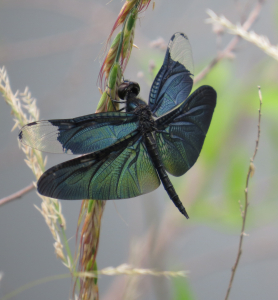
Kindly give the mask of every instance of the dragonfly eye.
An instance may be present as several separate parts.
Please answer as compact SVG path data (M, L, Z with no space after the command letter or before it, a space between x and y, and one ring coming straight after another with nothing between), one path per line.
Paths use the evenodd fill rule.
M125 81L121 83L118 89L118 94L119 98L124 99L126 98L127 94L131 93L136 95L134 96L137 96L138 95L140 91L140 87L138 83L135 82Z
M133 86L131 92L132 90L132 94L133 93L137 96L140 92L140 87L138 83L134 82L132 84Z

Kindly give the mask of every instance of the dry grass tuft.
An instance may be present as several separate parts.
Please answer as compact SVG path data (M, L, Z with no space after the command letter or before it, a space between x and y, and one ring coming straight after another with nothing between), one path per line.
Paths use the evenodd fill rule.
M240 25L235 25L229 21L226 17L222 16L218 16L211 10L207 10L207 12L210 17L211 18L207 19L207 23L217 24L226 28L227 28L229 33L240 36L241 37L247 41L252 43L263 50L265 53L273 58L278 61L278 47L271 44L269 40L266 36L261 36L257 34L253 31L247 31Z
M13 94L10 84L6 69L3 66L0 70L0 90L6 102L11 108L11 114L13 115L15 124L12 129L20 128L26 124L39 119L39 111L36 105L36 100L32 97L27 87L23 93L17 92ZM72 261L70 252L65 234L66 223L62 211L61 204L58 200L42 196L38 194L42 201L41 208L36 207L43 216L55 241L54 246L55 252L58 258L60 258L66 266L70 269L72 268ZM27 165L33 172L37 181L45 169L46 159L43 159L41 152L31 148L19 142L19 146L26 155L25 161ZM64 252L64 245L66 249L67 255Z

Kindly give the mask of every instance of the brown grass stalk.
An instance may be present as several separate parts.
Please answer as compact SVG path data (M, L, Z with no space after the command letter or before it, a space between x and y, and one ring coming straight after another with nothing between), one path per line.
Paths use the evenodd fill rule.
M110 99L118 99L117 90L122 78L122 75L129 59L133 46L134 33L138 12L142 10L148 6L150 0L127 0L123 6L110 34L108 40L109 41L114 31L118 26L122 25L122 29L115 38L106 56L100 72L99 78L101 84L104 77L105 88L98 105L97 112L113 111L119 107L112 103ZM79 220L79 226L83 224L80 232L79 259L79 273L90 272L96 272L97 268L96 259L98 248L101 224L101 220L105 205L105 201L87 200L83 200ZM98 287L96 278L86 277L80 280L80 284L79 299L86 300L98 299Z

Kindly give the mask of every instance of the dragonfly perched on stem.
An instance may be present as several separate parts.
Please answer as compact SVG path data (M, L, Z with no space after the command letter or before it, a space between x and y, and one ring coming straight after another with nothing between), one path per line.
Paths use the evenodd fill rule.
M170 198L184 216L188 219L188 215L169 178L167 172L175 176L180 176L187 172L195 163L201 151L212 117L216 103L216 92L211 86L201 86L189 96L193 83L193 63L191 49L187 36L182 33L175 33L170 39L163 64L152 85L148 104L138 97L140 90L139 84L126 80L119 85L118 95L125 106L125 112L118 111L92 114L71 119L52 120L35 122L25 125L19 134L20 141L29 146L42 151L57 153L80 154L84 155L51 167L42 175L37 184L39 193L49 197L68 200L87 199L103 200L132 198L155 190L162 183Z

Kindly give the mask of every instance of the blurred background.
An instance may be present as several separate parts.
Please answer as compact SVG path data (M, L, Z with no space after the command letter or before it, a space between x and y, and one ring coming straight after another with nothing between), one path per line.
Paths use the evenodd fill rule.
M244 192L249 161L254 151L257 132L259 100L257 85L261 86L263 98L260 145L255 162L256 171L249 185L249 207L242 255L229 299L259 300L264 299L273 300L278 298L278 222L277 181L278 155L278 62L253 45L240 39L233 52L218 63L193 89L205 83L215 88L218 94L217 105L203 149L197 162L189 172L180 178L170 177L190 216L186 221L169 199L163 187L152 193L133 199L107 202L103 216L99 249L97 261L99 269L131 262L134 266L159 270L190 270L187 279L174 279L146 277L103 277L99 279L100 299L121 299L121 293L125 289L129 299L204 299L209 300L224 299L237 251L242 222L239 200L244 205ZM103 57L103 47L120 10L124 2L103 0L0 0L0 66L6 66L13 91L23 91L28 86L39 107L41 119L71 118L95 112L100 97L97 79ZM133 49L124 78L139 82L141 89L141 97L147 100L153 77L160 67L166 50L152 46L152 41L158 41L167 43L173 33L180 31L188 35L192 47L196 75L214 59L229 43L234 37L221 29L205 23L207 18L206 9L210 8L219 15L223 14L235 24L244 22L258 1L237 0L178 0L174 1L156 1L154 9L150 6L137 22L134 42L140 49ZM34 190L21 198L0 207L0 298L23 285L44 277L67 273L66 269L54 254L53 239L40 213L34 207L35 203L38 207L41 201ZM8 105L2 100L0 104L0 198L7 196L27 186L34 180L34 176L24 162L24 153L18 148L17 130L11 133L14 122ZM17 295L12 299L69 299L71 295L71 279L61 279L35 286ZM278 21L278 1L270 0L263 4L258 17L251 27L256 33L267 36L273 45L277 45ZM73 254L75 247L75 234L81 201L63 201L62 205L67 224L67 234ZM72 158L66 155L49 154L47 167Z

